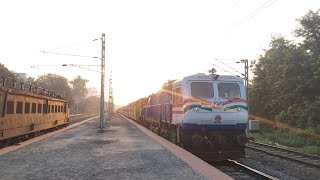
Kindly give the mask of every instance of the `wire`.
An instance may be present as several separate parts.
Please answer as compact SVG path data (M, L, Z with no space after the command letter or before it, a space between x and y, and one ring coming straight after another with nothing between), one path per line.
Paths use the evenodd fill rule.
M74 43L69 45L68 45L60 47L58 47L46 50L47 51L51 51L55 50L68 48L81 45L87 43L87 41L83 42ZM98 38L94 39L89 41L95 41L100 39L102 38Z
M272 5L273 4L277 1L279 0L269 0L263 4L248 15L236 24L233 26L232 27L230 31L232 31L240 27L241 25L250 20L261 12L265 9Z
M59 55L72 56L79 57L90 58L101 59L95 56L87 56L81 55L71 54L61 53L53 52L43 51L39 51L43 53L55 54Z
M218 66L214 64L209 62L211 64L214 66L215 66L225 71L225 72L229 72L229 73L234 75L237 76L237 75L225 69Z
M244 74L233 68L224 63L216 58L214 59L221 63L233 70L239 73L244 76L246 76Z

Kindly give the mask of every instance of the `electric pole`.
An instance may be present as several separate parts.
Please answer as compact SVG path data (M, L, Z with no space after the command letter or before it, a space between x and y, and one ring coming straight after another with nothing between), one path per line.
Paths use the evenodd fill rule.
M102 36L101 41L102 39L102 44L101 61L101 86L100 103L100 131L103 131L104 127L104 88L105 72L105 35L103 32Z

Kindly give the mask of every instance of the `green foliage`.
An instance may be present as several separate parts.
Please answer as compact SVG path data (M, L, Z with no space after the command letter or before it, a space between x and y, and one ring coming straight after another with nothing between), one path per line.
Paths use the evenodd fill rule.
M310 128L316 133L320 133L320 47L320 17L319 10L315 12L311 11L298 20L301 26L297 28L295 32L297 36L304 39L303 43L296 44L280 36L276 36L272 38L269 49L260 57L258 62L255 66L254 73L254 77L249 92L250 102L250 113L272 120L277 124L278 122L301 128ZM286 144L291 144L288 136Z
M0 76L2 76L14 78L14 74L9 70L2 64L0 62Z
M48 74L39 76L36 80L35 82L37 86L47 89L56 93L57 94L61 95L65 98L71 102L73 102L73 97L71 93L71 88L67 79L64 77L60 75L54 74L50 74L50 73Z
M82 77L78 75L78 76L75 77L70 83L72 87L71 92L74 100L75 106L73 106L72 111L72 112L79 113L83 113L87 107L85 103L85 98L88 92L87 88L86 87L86 83L89 81L85 79L82 79Z
M85 109L84 113L92 114L97 113L101 112L100 111L100 98L98 97L92 96L87 98L86 98L84 102L83 102L86 108ZM105 108L103 109L107 110L108 104L109 103L105 102Z
M6 68L3 64L0 63L0 78L1 76L4 77L10 77L14 79L15 77L13 73L14 72L12 72ZM6 86L12 86L12 81L7 81L6 84Z
M285 132L281 130L274 130L271 132L266 132L259 134L253 134L252 136L256 141L261 142L267 144L284 146L305 153L309 154L320 155L320 139L316 138L306 138L296 133L292 132Z

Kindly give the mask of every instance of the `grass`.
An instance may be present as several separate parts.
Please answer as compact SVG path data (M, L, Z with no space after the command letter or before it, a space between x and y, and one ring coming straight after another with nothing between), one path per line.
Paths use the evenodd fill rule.
M254 133L249 136L252 137L258 142L279 146L280 146L294 150L304 153L314 155L320 156L320 139L310 137L302 136L299 134L294 132L277 130L265 130L259 133Z

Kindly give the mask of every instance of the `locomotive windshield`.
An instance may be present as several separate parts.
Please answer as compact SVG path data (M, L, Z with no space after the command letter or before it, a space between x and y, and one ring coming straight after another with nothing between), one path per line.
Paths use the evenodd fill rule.
M239 84L235 83L219 83L218 85L219 97L224 98L232 99L233 98L240 98L240 89Z
M192 82L191 85L191 93L192 97L199 98L213 98L214 95L213 90L213 84L209 82Z

